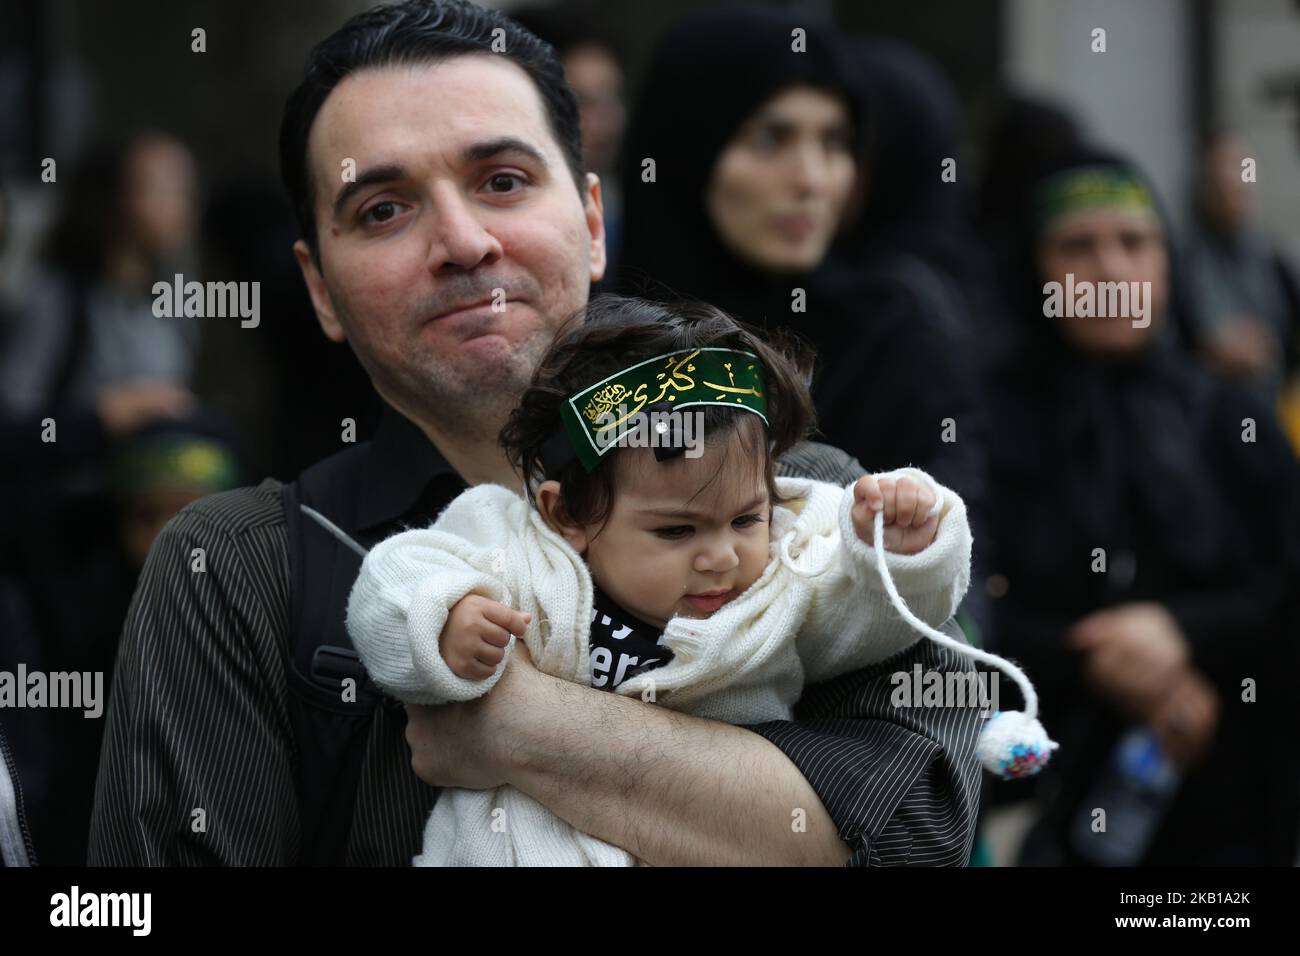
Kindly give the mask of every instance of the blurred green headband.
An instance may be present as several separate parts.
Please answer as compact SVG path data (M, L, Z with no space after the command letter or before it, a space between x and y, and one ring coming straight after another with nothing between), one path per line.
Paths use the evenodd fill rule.
M165 435L133 442L115 452L111 472L111 483L114 491L123 494L163 488L175 488L214 492L229 490L237 485L237 464L233 451L221 442L206 438L183 435Z
M1104 208L1114 210L1155 215L1156 207L1151 193L1139 179L1121 168L1110 165L1092 165L1064 170L1047 179L1036 191L1034 213L1036 231L1040 232L1052 221L1062 216L1089 209Z
M561 417L570 444L588 472L594 471L605 454L616 447L633 431L648 426L641 411L670 413L686 407L712 405L743 408L757 415L767 424L764 375L760 360L753 353L722 348L684 349L649 359L618 372L571 396L561 407Z

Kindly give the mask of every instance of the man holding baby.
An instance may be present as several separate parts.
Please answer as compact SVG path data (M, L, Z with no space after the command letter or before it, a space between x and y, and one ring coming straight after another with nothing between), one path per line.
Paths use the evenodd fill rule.
M309 547L333 551L326 582L294 580L293 520L279 482L202 499L173 519L152 549L126 623L110 705L91 836L91 864L408 864L420 845L421 828L441 789L516 787L570 825L654 865L967 863L974 832L980 774L972 751L980 720L976 709L896 710L889 704L894 670L967 668L951 653L922 640L885 670L870 668L806 690L791 720L738 728L550 677L516 652L490 694L465 703L426 707L333 695L329 683L295 692L314 662L294 653L299 612L336 637L316 651L348 650L341 626L350 581L361 559L316 527L301 531ZM497 439L561 322L584 305L605 267L600 183L582 170L576 106L552 50L500 14L458 2L407 2L357 15L313 51L304 81L288 100L281 137L282 167L303 231L294 249L325 335L350 345L389 408L375 440L327 459L331 501L348 503L324 516L336 531L368 548L396 530L429 522L467 485L520 483ZM302 702L315 693L347 727L356 748L341 752L331 794L315 793L299 772L328 723L302 719ZM835 450L804 443L781 461L782 473L846 483L863 470ZM195 548L205 550L206 571L191 571Z

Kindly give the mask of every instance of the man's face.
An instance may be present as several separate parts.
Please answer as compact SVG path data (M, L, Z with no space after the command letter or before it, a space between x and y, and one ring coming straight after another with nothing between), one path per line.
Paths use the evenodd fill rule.
M320 262L317 268L304 241L294 247L322 327L331 340L348 340L382 396L415 418L436 415L441 426L454 430L459 419L478 420L485 408L501 415L514 404L560 322L587 301L590 283L602 277L605 261L599 183L590 174L581 195L550 129L540 94L524 71L506 59L485 54L460 56L435 64L368 70L349 75L331 92L314 121L307 147L315 200Z

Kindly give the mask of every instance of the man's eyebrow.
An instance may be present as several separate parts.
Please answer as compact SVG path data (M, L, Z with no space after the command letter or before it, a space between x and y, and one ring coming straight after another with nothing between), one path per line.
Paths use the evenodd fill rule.
M712 518L712 512L697 511L676 509L638 509L639 513L649 516L672 518ZM767 494L760 494L737 511L736 515L752 511L765 503Z
M481 162L509 152L520 153L530 158L544 169L549 169L549 164L544 154L531 144L517 137L503 136L469 145L462 152L462 160L467 163ZM369 168L356 176L355 180L345 184L333 203L333 216L337 218L349 200L359 191L368 186L397 180L406 176L405 168L397 164L386 164Z
M471 144L462 151L462 160L468 163L479 162L510 152L522 153L545 169L549 169L549 163L541 151L531 144L517 137L511 136L504 136Z
M338 217L347 203L358 191L375 184L395 181L406 176L405 168L397 164L385 164L378 166L372 167L359 174L353 181L346 183L336 198L333 205L333 213L334 219Z

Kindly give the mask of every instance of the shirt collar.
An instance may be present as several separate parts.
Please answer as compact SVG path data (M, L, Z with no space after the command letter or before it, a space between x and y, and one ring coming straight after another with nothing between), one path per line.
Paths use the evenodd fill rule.
M363 467L357 515L358 529L365 530L394 522L411 512L423 501L431 483L438 481L447 488L447 501L466 486L465 482L419 427L383 402L383 411Z

